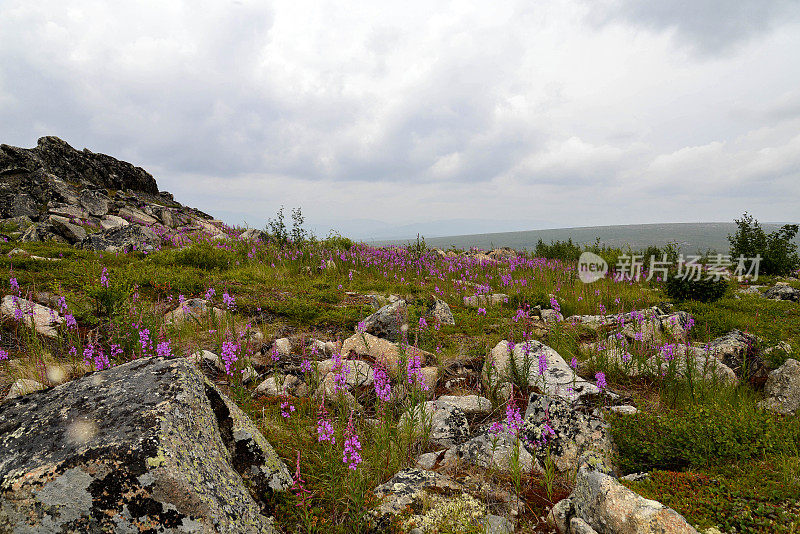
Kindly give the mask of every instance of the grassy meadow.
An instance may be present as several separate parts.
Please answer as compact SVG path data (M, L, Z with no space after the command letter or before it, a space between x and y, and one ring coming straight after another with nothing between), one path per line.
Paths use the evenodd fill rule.
M727 385L669 371L631 378L624 368L585 348L603 339L598 332L566 320L544 325L535 318L535 307L559 307L564 317L581 314L618 314L670 302L659 281L619 282L606 278L587 285L578 280L575 264L521 254L490 262L469 254L444 255L416 243L403 247L376 248L337 237L280 246L275 242L213 241L199 235L183 248L166 247L153 253L96 253L56 244L0 242L3 293L47 301L66 318L56 339L43 338L17 320L4 321L0 345L7 357L0 361L0 394L4 395L14 380L25 377L49 385L105 367L149 355L188 356L204 348L221 356L230 370L213 378L254 420L296 477L296 487L269 504L282 532L365 532L375 503L372 490L434 447L415 429L398 424L402 414L424 400L443 394L445 380L455 361L477 370L498 341L537 339L554 348L567 361L576 358L580 375L592 381L598 372L604 372L609 388L639 408L637 415L609 417L610 429L618 450L617 462L625 473L652 471L650 480L625 483L642 494L673 507L700 529L716 527L725 532L800 532L800 420L760 410L761 384ZM312 397L253 397L253 388L268 376L284 377L288 367L300 365L312 392L320 381L315 362L323 357L302 348L286 358L269 351L275 338L289 337L303 348L307 340L341 341L353 335L360 321L373 312L369 295L397 295L409 302L405 343L431 353L438 369L439 385L426 391L404 365L387 383L394 393L389 401L374 386L350 390L363 409L352 412L342 394L321 403ZM686 343L707 342L736 328L758 336L762 350L786 341L793 351L775 350L764 358L772 369L800 352L800 304L737 293L741 283L731 279L723 297L715 302L671 302L695 318ZM542 519L553 504L570 493L574 473L517 473L517 477L466 465L456 476L517 489L525 504L516 519L516 532L549 532ZM225 312L179 323L166 322L165 315L190 298L205 298ZM476 426L505 418L505 399L478 380L448 394L477 393L493 401L494 414L471 423ZM433 295L449 303L456 325L437 324L428 313ZM482 307L467 307L463 299L482 293L504 293L508 301ZM438 532L481 532L469 523L443 521ZM245 383L241 370L259 359L261 378ZM527 384L516 384L512 397L524 414ZM632 357L645 359L662 349L641 345ZM48 260L9 254L14 248ZM778 279L763 276L757 283L769 285Z

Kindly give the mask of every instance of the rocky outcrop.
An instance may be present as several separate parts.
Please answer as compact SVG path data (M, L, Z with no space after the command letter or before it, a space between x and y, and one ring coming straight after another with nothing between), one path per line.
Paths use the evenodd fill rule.
M86 149L78 151L62 140L53 136L39 138L36 148L24 149L0 144L0 173L7 182L19 184L35 203L36 196L27 190L30 185L29 176L34 175L41 177L48 175L56 176L64 181L91 187L141 191L155 195L159 193L155 179L143 169L103 154L94 153ZM18 203L31 203L27 199Z
M145 358L0 404L0 532L275 532L270 517L270 494L286 490L292 483L290 472L252 422L186 359Z
M155 179L143 169L106 155L93 153L87 149L79 152L57 137L42 137L35 148L29 150L0 144L0 220L17 230L16 236L23 241L52 241L72 244L91 249L113 251L125 249L148 250L160 247L163 238L175 233L198 232L215 236L225 236L221 224L205 214L175 202L171 194L159 191Z

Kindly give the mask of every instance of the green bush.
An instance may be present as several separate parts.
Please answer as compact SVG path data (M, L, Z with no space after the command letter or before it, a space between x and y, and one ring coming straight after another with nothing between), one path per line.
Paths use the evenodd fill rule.
M619 467L626 472L649 471L653 469L677 470L761 458L766 454L776 454L788 449L800 440L800 425L796 419L784 419L755 408L755 400L732 402L723 395L709 402L685 405L661 414L641 412L632 416L612 416L610 420L610 430L618 450Z
M684 277L678 276L676 272L671 272L664 284L664 289L667 296L678 301L693 300L703 302L712 302L721 298L726 292L728 285L727 281L723 279L715 280L704 277L696 281L691 277Z
M194 243L187 247L179 249L170 249L154 255L150 256L153 263L160 265L177 265L196 268L204 270L226 270L230 265L233 255L229 252L208 243Z
M766 234L756 219L745 212L741 219L734 220L738 227L736 234L727 236L730 243L730 254L733 262L740 256L747 258L753 258L760 254L759 274L770 275L787 275L800 266L800 258L797 253L797 245L793 241L800 228L797 224L784 225L777 231Z
M535 251L535 256L550 259L556 259L564 261L577 261L582 253L581 246L573 243L571 237L566 241L557 241L546 244L539 238Z

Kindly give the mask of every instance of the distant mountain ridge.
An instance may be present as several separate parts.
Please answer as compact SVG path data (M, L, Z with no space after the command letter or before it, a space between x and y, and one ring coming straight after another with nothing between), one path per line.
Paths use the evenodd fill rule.
M460 235L425 238L427 246L445 249L453 246L460 249L475 247L487 250L498 247L509 247L519 250L534 250L539 239L547 243L554 241L571 239L575 244L593 244L598 237L601 244L635 250L643 249L650 245L663 246L669 243L676 243L683 253L705 252L709 249L716 252L727 253L729 249L728 235L736 233L737 227L734 222L712 222L708 223L666 223L565 228L507 232ZM411 243L413 239L384 241L369 241L370 245ZM761 223L762 228L768 233L776 230L786 223ZM800 236L793 241L800 246Z

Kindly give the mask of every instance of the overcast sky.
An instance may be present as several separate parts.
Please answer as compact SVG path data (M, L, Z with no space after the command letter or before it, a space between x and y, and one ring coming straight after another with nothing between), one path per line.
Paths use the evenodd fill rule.
M0 142L31 148L42 135L57 135L79 149L85 147L143 166L180 202L200 208L230 223L262 227L281 205L299 207L321 234L328 225L352 231L351 219L366 227L452 219L476 219L512 229L662 222L731 221L747 209L762 221L798 221L800 207L800 1L742 0L509 1L395 2L104 0L0 0Z

